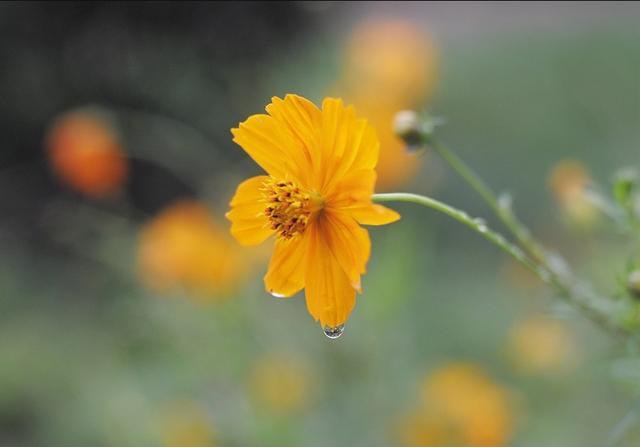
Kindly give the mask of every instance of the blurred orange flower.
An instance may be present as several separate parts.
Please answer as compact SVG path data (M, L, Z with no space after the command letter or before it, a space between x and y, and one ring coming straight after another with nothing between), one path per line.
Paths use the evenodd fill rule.
M448 421L440 415L424 407L418 407L403 415L398 422L395 432L401 447L436 447L461 446L463 445L459 435L452 430Z
M590 174L584 164L576 160L564 160L557 163L553 168L549 176L548 183L550 189L571 224L587 227L591 226L597 221L599 214L597 209L587 196L587 190L592 181Z
M314 381L310 369L298 360L287 356L277 355L267 355L260 358L253 364L249 379L249 388L253 399L255 403L266 410L289 414L304 408L309 404L313 391Z
M404 142L395 133L393 127L394 117L398 111L422 106L431 96L436 82L437 64L437 53L435 45L429 36L420 28L408 21L396 19L370 19L362 22L355 29L346 46L344 72L339 85L340 93L354 103L362 115L368 119L376 130L381 143L379 161L377 168L378 178L376 188L380 191L390 190L404 184L413 177L420 164L417 154L409 153Z
M436 370L426 378L422 386L422 398L424 406L448 421L454 432L464 441L462 445L466 447L502 447L507 445L511 438L514 424L513 410L509 394L505 389L495 383L479 368L473 365L464 363L452 363Z
M167 408L162 416L160 437L161 436L163 447L214 447L219 444L216 441L216 436L209 416L204 408L196 402L192 401L182 401L180 402L174 402Z
M213 214L202 204L194 200L183 200L169 206L145 225L140 234L138 250L138 271L144 283L154 290L163 291L180 287L185 289L192 297L204 300L221 296L231 291L247 274L253 259L252 253L237 245L227 234L226 230L219 227Z
M265 287L273 296L290 297L304 288L308 311L323 327L326 335L332 339L341 335L344 325L355 305L356 291L361 291L361 279L370 255L369 233L360 225L382 225L397 221L400 216L394 211L372 202L379 145L375 132L365 119L358 118L353 106L345 106L341 99L325 98L321 108L300 96L289 94L283 99L274 97L266 109L268 114L253 115L232 131L235 141L266 171L266 175L255 176L240 184L230 204L231 209L226 216L232 223L231 232L242 245L258 245L273 235L276 239L274 252L265 279Z
M113 194L120 190L126 180L128 173L128 165L127 160L114 129L100 112L88 109L70 112L57 119L49 131L46 140L46 144L52 169L62 182L81 193L93 198L100 198Z
M572 333L568 326L561 321L540 315L536 315L517 322L510 331L508 341L508 351L510 360L517 371L524 374L556 375L570 373L577 365L578 357L577 346Z
M365 20L357 25L346 46L343 84L346 89L361 98L373 98L382 103L420 104L430 96L435 85L436 77L437 53L435 43L417 24L401 19L391 19L380 18Z

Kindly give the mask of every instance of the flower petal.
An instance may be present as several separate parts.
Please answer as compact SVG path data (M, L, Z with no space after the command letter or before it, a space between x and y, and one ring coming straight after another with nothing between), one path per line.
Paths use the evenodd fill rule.
M299 238L291 240L280 240L276 241L273 255L272 255L267 273L264 278L266 290L273 295L283 297L288 297L293 295L299 291L304 287L305 280L307 247L309 238L306 233Z
M283 126L302 149L309 166L316 166L319 164L318 141L322 117L321 112L312 102L300 96L293 94L287 94L284 99L273 97L271 103L266 108L267 112Z
M376 172L372 169L365 169L363 170L356 170L351 172L338 181L332 191L326 196L327 206L334 209L339 209L352 206L369 204L373 193L376 179Z
M371 245L368 232L364 229L349 215L341 212L327 211L321 217L318 222L323 236L333 256L336 260L349 279L352 287L361 292L361 285L360 276L366 272L366 264L369 258L371 249Z
M374 169L378 159L379 143L375 131L365 120L357 118L355 110L352 106L345 107L341 99L328 98L323 101L322 114L322 165L321 175L323 192L328 193L344 175L355 170Z
M264 176L256 176L244 181L239 185L233 198L230 203L231 210L226 213L226 218L232 222L231 233L238 241L241 245L256 245L261 243L270 236L273 232L269 227L268 219L264 213L265 206L263 196L260 189L264 183L270 177Z
M295 178L300 184L305 184L303 174L308 171L309 165L305 154L305 150L277 120L268 115L258 114L250 117L245 121L239 124L238 128L231 129L233 136L233 141L240 145L251 158L269 174L280 179Z
M356 292L337 260L333 256L317 225L313 225L308 228L310 239L307 260L307 269L305 281L305 288L306 302L309 313L323 326L336 327L345 323L354 307Z
M359 223L363 225L385 225L396 221L400 219L400 214L395 211L378 204L369 204L371 205L360 206L349 208L345 208L344 211L348 213Z

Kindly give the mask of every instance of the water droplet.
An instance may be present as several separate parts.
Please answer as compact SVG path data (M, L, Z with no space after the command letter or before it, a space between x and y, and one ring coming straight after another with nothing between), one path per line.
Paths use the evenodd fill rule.
M481 226L486 226L486 221L484 219L480 218L474 218L473 221L476 225Z
M487 226L483 225L479 225L477 228L479 232L484 233L488 230Z
M283 294L278 293L272 290L270 290L269 293L273 296L277 298L284 298L287 297Z
M336 339L340 337L343 333L345 328L344 324L334 327L327 326L323 326L323 331L326 337L330 338L331 339Z

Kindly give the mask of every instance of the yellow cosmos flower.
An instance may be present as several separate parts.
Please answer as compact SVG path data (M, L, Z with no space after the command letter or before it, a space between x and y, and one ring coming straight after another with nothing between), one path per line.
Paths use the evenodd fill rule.
M597 209L587 196L587 190L592 181L590 174L584 164L576 160L563 160L554 166L549 176L548 184L555 198L560 205L568 223L587 229L593 226L599 218L599 214Z
M345 107L340 99L326 98L320 109L305 98L291 94L282 99L275 97L266 108L267 114L254 115L232 130L235 142L241 146L266 173L249 179L240 184L232 201L227 217L232 223L231 232L242 245L257 245L273 235L276 239L273 255L264 281L268 292L277 297L290 297L304 288L308 311L324 328L328 336L339 335L355 304L356 291L361 291L361 278L370 254L369 233L359 225L382 225L398 220L400 215L371 201L376 178L375 169L378 158L379 143L374 130L364 119L359 119L353 106Z
M531 375L562 375L571 372L577 365L579 358L577 347L572 333L569 327L561 321L543 316L531 316L515 324L510 331L508 343L509 355L513 365L520 373Z
M173 402L166 410L163 415L161 422L161 431L162 445L165 447L214 447L219 444L216 439L216 434L206 410L201 405L194 401L187 400L182 402Z
M336 88L340 94L354 104L361 115L367 118L376 129L381 143L380 158L376 169L378 176L376 187L378 191L389 191L406 184L413 178L422 162L418 154L408 152L405 142L394 133L394 118L399 110L421 108L432 95L436 84L438 68L438 54L436 44L423 29L410 21L385 18L370 18L358 23L345 45L343 72Z
M453 430L448 420L437 413L427 408L420 407L413 409L402 416L397 423L394 431L399 445L405 447L442 447L463 445L459 435Z
M406 105L420 102L430 96L436 83L438 58L436 45L426 32L416 24L406 20L377 18L379 19L367 19L358 24L346 44L344 84L349 91L361 93L361 97L374 98L378 101L400 102Z
M167 207L144 226L140 235L138 249L138 273L144 283L151 289L160 292L182 289L188 292L188 297L198 301L207 301L228 295L247 275L254 258L234 242L217 222L212 212L203 204L194 200L180 200Z
M422 396L424 405L446 418L464 440L463 445L471 447L502 447L507 446L512 435L514 424L513 411L509 394L503 388L496 384L479 368L471 364L461 363L453 363L440 368L426 378L422 390Z
M307 365L294 358L288 356L271 354L260 357L252 366L248 384L253 399L258 406L268 411L283 414L290 414L305 408L309 403L315 383L313 374Z

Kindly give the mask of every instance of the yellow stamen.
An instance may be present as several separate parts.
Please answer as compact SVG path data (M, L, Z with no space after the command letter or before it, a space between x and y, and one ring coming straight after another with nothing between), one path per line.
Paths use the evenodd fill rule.
M289 239L304 232L309 221L315 213L322 209L323 199L318 193L304 190L293 182L281 180L270 177L264 184L262 189L266 203L265 214L269 219L270 226L280 238Z

